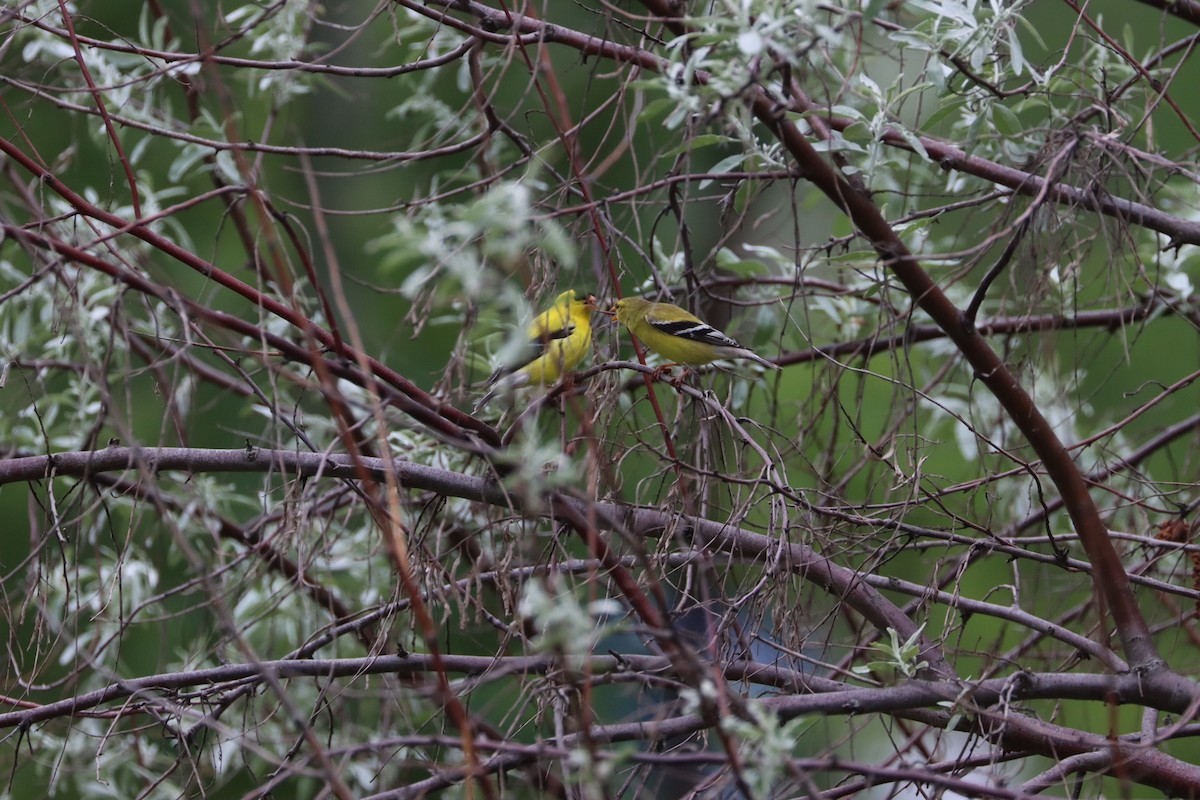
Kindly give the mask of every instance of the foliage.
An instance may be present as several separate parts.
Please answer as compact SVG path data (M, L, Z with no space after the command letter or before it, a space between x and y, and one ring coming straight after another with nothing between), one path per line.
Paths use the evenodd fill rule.
M1195 37L1200 8L1189 0L1107 8L954 0L516 5L469 0L383 3L118 3L35 0L0 8L0 166L0 512L10 524L0 550L0 625L6 647L0 715L10 797L754 797L904 795L1200 796L1196 746L1197 545L1196 276L1200 223ZM524 346L525 321L567 287L610 303L633 292L680 304L784 367L771 374L732 364L670 377L598 314L594 353L568 381L473 409L489 370Z

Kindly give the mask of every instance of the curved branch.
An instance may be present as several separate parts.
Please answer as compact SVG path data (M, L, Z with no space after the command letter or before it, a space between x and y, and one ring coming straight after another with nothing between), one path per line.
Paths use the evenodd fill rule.
M746 101L755 117L778 138L805 176L845 215L872 245L887 268L901 281L916 303L948 335L975 371L975 377L987 386L1045 464L1046 470L1060 492L1086 552L1096 567L1093 584L1114 619L1127 659L1137 668L1146 669L1162 665L1149 630L1132 593L1128 577L1088 491L1088 487L1070 455L1034 401L999 356L923 268L868 195L861 192L829 164L764 89L754 87ZM675 9L663 0L642 0L647 7L667 19L675 18ZM671 23L677 33L683 30L682 22ZM706 76L697 75L696 80L703 82Z
M51 174L42 170L10 142L0 137L0 152L8 153L43 179L83 213L130 233L231 289L265 310L293 324L299 333L310 335L317 343L339 355L340 361L322 361L322 367L365 388L391 388L386 398L398 408L427 426L438 435L454 441L470 451L478 447L467 433L468 429L486 443L499 444L499 436L490 426L435 398L383 363L356 350L297 311L220 270L172 242L154 233L139 223L127 224L118 217L93 206L70 190ZM310 346L298 345L231 314L211 309L172 290L154 283L141 274L111 263L76 246L14 225L0 223L0 230L19 241L54 252L78 264L99 270L178 311L180 307L187 310L186 316L202 319L280 350L286 357L299 363L314 365L323 357ZM366 374L357 373L360 364Z
M1200 222L1168 214L1152 206L1062 183L1050 183L1044 176L971 155L954 144L930 136L917 136L929 158L945 169L962 172L1009 188L1022 195L1035 196L1044 191L1052 202L1082 208L1129 223L1140 225L1171 237L1170 248L1186 244L1200 245ZM396 0L404 7L486 40L502 44L511 44L514 36L494 32L512 29L516 35L535 34L543 41L566 45L585 55L595 55L656 72L665 73L671 68L670 62L648 51L584 34L562 26L544 23L532 17L510 15L472 0L438 0L439 5L469 13L481 22L486 31L457 19L446 12L409 0ZM774 131L783 110L760 89L752 92L751 105L763 104L762 109L754 109L757 116ZM669 0L645 0L644 4L662 17L667 26L678 33L684 31ZM885 127L880 135L882 143L910 152L917 151L901 131L893 127ZM847 118L831 117L819 107L789 109L824 114L817 119L833 130L844 130L856 122ZM706 83L711 76L704 70L695 70L694 77L697 82Z
M893 629L905 639L916 632L916 625L857 572L834 563L803 544L785 542L724 523L606 502L590 503L553 493L548 498L558 510L568 509L604 528L627 530L642 536L656 536L685 524L714 548L741 555L778 557L774 562L814 583L860 613L880 630ZM320 477L384 480L389 468L383 459L251 448L236 450L209 450L185 448L138 448L112 447L104 449L0 460L0 485L63 476L86 476L99 472L136 468L155 473L166 471L274 473ZM429 491L506 508L524 508L522 498L509 494L494 481L413 463L394 461L395 478L403 489ZM1149 701L1157 708L1182 714L1200 694L1200 688L1166 670L1135 672ZM938 649L926 640L920 653L942 676L951 674Z

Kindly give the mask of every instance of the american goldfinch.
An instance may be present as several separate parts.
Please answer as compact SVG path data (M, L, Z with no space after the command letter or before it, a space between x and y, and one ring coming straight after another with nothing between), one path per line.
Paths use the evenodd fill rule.
M590 295L583 299L577 299L574 290L567 290L558 296L551 307L534 318L527 328L528 343L514 361L496 370L488 381L492 388L476 405L477 410L498 393L530 385L552 385L576 366L591 348L592 340L591 314L595 307L595 298Z
M615 308L616 318L649 349L665 357L675 364L700 365L722 358L746 358L773 369L778 369L777 365L759 356L730 337L681 308L672 304L652 302L638 297L618 299Z

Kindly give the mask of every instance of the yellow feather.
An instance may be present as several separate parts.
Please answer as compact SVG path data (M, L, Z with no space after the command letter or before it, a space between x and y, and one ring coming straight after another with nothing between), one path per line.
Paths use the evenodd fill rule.
M746 358L773 369L778 367L680 307L666 303L657 303L636 297L619 299L615 305L616 318L648 348L676 364L699 365L723 358Z
M528 345L519 360L497 370L488 381L493 388L475 405L477 410L500 391L531 385L553 385L581 362L590 349L592 342L591 314L595 307L595 298L591 296L577 300L575 290L567 290L558 296L552 306L533 319L527 328Z

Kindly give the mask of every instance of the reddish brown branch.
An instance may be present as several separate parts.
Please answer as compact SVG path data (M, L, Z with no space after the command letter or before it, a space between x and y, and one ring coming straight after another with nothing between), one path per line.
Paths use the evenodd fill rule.
M1067 206L1082 208L1169 235L1171 248L1184 244L1200 244L1200 223L1165 213L1154 207L1083 187L1060 183L1050 185L1042 175L1002 164L969 154L955 144L929 136L917 136L929 157L947 171L958 171L1011 189L1024 196L1036 196L1045 190L1050 201ZM646 50L619 44L603 38L589 36L562 26L544 23L530 17L509 17L502 12L474 0L443 1L442 5L468 13L482 23L487 29L463 21L446 12L408 0L395 0L401 5L486 40L502 44L512 43L513 35L496 32L511 29L518 35L534 35L542 41L563 44L587 55L595 55L655 72L666 73L671 63ZM843 131L858 121L833 116L806 102L789 110L820 115L831 129ZM893 127L885 127L880 135L883 143L911 152L917 152L901 132ZM784 111L760 91L753 102L762 102L768 118L774 118ZM679 33L683 30L673 12L662 16L667 26ZM664 0L646 4L656 12L673 7ZM695 79L703 83L710 78L707 72L697 69Z
M84 213L110 225L121 228L241 295L256 305L292 323L299 333L307 334L324 347L341 356L342 362L327 361L327 368L339 377L348 378L369 389L378 389L375 378L396 391L389 392L389 400L403 411L442 435L458 441L474 449L467 434L468 429L486 443L499 444L499 436L490 426L433 397L394 370L375 359L360 353L318 326L298 311L270 297L136 223L131 224L86 202L55 178L39 168L9 141L0 138L0 150L11 155L49 184ZM182 304L192 317L203 319L279 350L292 360L311 365L320 354L264 331L239 317L211 309L152 282L142 275L106 261L71 244L7 224L2 227L12 237L29 244L51 250L81 265L99 270L151 297L161 300L169 307ZM367 375L359 374L353 365L366 364Z
M805 176L840 210L848 216L861 234L870 242L885 265L895 274L917 303L952 340L975 371L975 377L989 388L1042 460L1059 491L1087 553L1096 567L1095 586L1113 617L1127 657L1136 667L1145 668L1162 664L1149 631L1130 589L1129 580L1078 468L1035 403L1001 359L925 271L868 196L859 191L822 157L794 123L789 121L766 91L754 88L746 100L756 118L779 139ZM661 0L644 0L644 4L654 12L669 18L675 11ZM674 24L677 33L682 31L682 24ZM697 81L704 82L706 77L698 74Z

